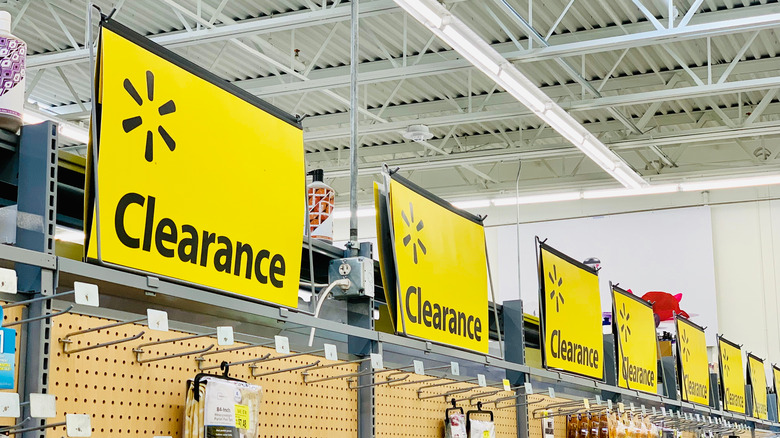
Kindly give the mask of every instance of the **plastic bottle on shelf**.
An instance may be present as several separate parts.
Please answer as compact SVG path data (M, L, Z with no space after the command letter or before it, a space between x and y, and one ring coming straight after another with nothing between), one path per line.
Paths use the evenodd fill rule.
M25 99L25 71L27 48L25 42L11 34L11 15L5 11L0 11L0 128L15 132L23 125L22 117Z
M307 174L312 175L313 180L307 187L307 204L309 219L309 232L312 238L324 241L329 243L333 243L333 216L335 197L335 192L331 187L324 183L324 173L322 169L315 169Z

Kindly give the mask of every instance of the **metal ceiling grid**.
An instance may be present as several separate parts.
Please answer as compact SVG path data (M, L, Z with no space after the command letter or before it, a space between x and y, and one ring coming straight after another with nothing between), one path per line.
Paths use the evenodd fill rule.
M647 178L772 168L778 151L771 140L780 133L778 93L780 82L778 20L757 26L733 20L758 19L780 13L778 1L672 0L672 26L670 30L668 0L480 0L444 0L447 7L514 63L534 82ZM369 179L383 160L403 164L414 180L451 195L488 194L514 187L518 157L529 161L523 184L538 188L571 184L611 184L604 174L512 98L388 0L361 0L361 47L360 54L361 158ZM98 2L104 10L120 5L117 19L142 33L172 44L173 50L292 113L303 114L308 166L324 167L338 191L344 190L348 152L349 6L348 0L116 0ZM19 19L16 31L38 55L31 56L30 97L67 120L85 120L89 106L88 72L83 50L87 1L51 0L22 1L0 3ZM434 137L429 144L448 153L446 157L424 145L408 142L400 135L410 123L428 124ZM525 23L529 24L550 46L529 38ZM753 154L761 147L772 152L765 160Z

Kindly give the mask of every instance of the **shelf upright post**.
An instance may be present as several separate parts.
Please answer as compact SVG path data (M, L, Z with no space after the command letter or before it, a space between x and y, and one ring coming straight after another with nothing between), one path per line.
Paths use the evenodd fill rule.
M22 128L18 149L19 163L17 206L17 246L51 255L55 255L56 200L58 149L57 125L50 121L35 125L27 125ZM19 354L24 368L20 372L18 388L20 399L25 400L28 393L48 393L49 353L51 349L51 321L48 317L28 323L26 328L20 328L21 348ZM17 263L15 267L20 291L34 293L33 298L53 295L56 287L54 271L48 269ZM43 300L29 304L26 318L40 317L52 312L52 300ZM45 438L45 429L24 432L24 438ZM22 419L30 416L30 404L23 406ZM34 426L45 426L46 419L35 419Z
M505 346L504 351L506 361L519 364L525 364L525 359L524 324L522 300L508 300L503 302L502 320L504 331L504 340ZM516 416L518 438L529 438L529 433L527 401L527 395L523 386L526 381L526 377L524 373L507 369L506 376L510 383L514 387L519 387L516 391L517 399Z

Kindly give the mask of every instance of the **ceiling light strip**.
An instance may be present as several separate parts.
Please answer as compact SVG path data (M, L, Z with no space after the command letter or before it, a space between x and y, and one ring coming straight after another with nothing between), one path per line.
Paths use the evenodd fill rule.
M627 188L637 189L647 186L647 182L627 165L623 160L600 141L536 86L511 63L504 58L464 23L454 16L435 0L395 0L398 5L427 27L436 35L504 89L541 119L582 151L598 165Z

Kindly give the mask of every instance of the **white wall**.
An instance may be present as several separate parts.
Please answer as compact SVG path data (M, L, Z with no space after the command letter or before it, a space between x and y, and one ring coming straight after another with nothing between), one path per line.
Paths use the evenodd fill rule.
M754 202L716 206L712 208L713 243L714 249L719 321L721 333L730 340L744 345L743 350L767 359L767 365L780 362L780 330L778 288L776 280L780 267L780 201L758 201ZM769 372L767 382L773 382Z
M713 262L718 331L733 341L743 344L743 349L767 360L767 367L772 363L780 363L780 290L777 283L780 276L780 186L764 188L750 188L715 191L711 193L684 193L600 200L586 200L549 204L522 206L519 215L520 222L525 223L662 209L671 209L705 205L710 205ZM513 206L478 209L474 213L489 214L486 223L488 228L514 224L518 217L517 209ZM496 232L487 231L487 237L489 256L494 265L498 263L500 242ZM360 218L360 239L375 238L375 218ZM335 224L336 240L343 240L347 237L348 220L337 220ZM622 283L619 273L614 273ZM770 374L767 381L772 382Z

